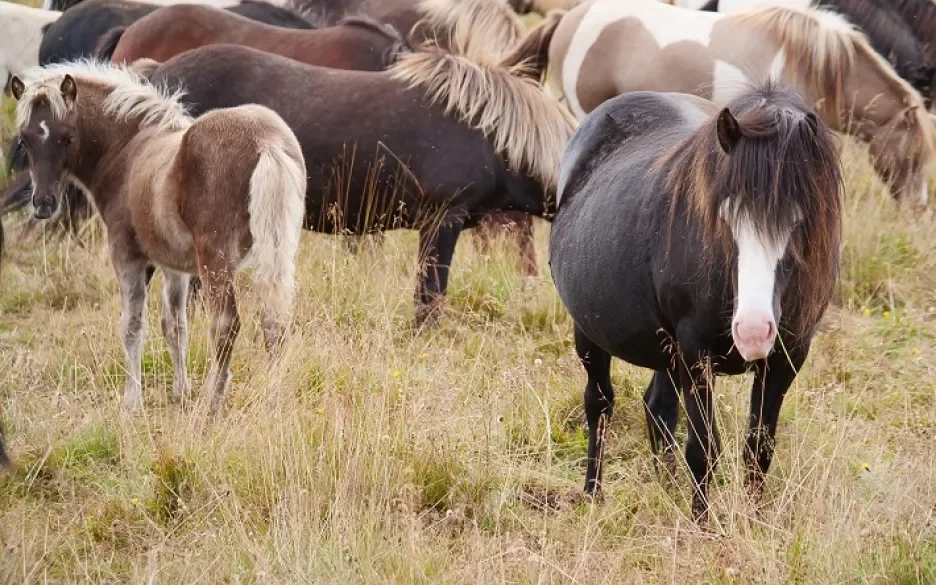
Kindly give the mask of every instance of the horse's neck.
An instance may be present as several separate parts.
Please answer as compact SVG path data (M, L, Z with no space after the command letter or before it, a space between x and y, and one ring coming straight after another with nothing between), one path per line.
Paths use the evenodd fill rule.
M844 88L848 101L842 104L843 110L840 114L843 121L838 128L867 139L863 134L867 129L885 126L904 108L909 97L902 87L881 70L877 63L868 59L856 59L854 72L848 79Z
M97 124L87 125L82 130L82 142L81 157L73 175L89 191L99 212L106 217L106 212L116 200L121 199L121 192L132 178L145 174L144 169L159 167L171 160L178 148L182 133L178 131L160 131L156 127L138 128L138 121L116 122L112 119L100 118Z

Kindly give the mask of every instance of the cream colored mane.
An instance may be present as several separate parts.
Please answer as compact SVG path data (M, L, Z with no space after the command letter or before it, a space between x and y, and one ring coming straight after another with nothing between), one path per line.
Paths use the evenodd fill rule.
M820 107L830 116L842 119L846 97L844 87L845 79L852 74L857 56L873 65L901 98L911 123L915 151L927 159L932 155L934 148L934 131L928 118L922 97L913 87L896 73L891 65L872 48L865 35L836 13L816 8L802 9L779 6L773 6L729 15L725 18L756 29L777 40L788 60L786 66L803 75L817 93L825 98Z
M509 6L501 0L421 0L419 7L424 16L417 26L426 26L431 31L442 32L454 39L459 39L459 46L451 48L478 62L494 64L523 37L524 27L519 18Z
M476 64L466 57L441 51L428 51L404 55L391 70L392 77L405 83L410 87L421 86L432 101L444 105L446 112L456 114L461 120L484 133L498 152L502 153L513 168L526 170L548 190L556 189L560 162L565 146L575 127L576 122L569 112L555 99L547 95L542 87L533 80L519 75L519 71L502 67Z
M103 113L120 121L139 117L141 127L155 126L160 129L179 130L187 128L193 120L180 100L184 92L180 90L173 92L155 86L144 80L129 67L88 60L56 64L32 69L24 73L23 78L26 89L16 108L16 122L18 129L27 126L34 105L40 98L48 103L54 117L59 120L64 119L68 112L60 87L66 74L71 75L78 85L77 103L81 104L83 86L98 86L109 92L103 102Z

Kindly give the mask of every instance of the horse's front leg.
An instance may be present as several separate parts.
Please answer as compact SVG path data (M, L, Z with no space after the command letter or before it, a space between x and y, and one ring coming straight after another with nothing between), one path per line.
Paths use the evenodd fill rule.
M420 230L419 252L420 274L416 292L416 315L417 325L421 325L437 316L446 291L450 267L459 235L463 229L463 221L451 218L440 225L436 224Z
M190 397L190 385L186 369L187 333L187 314L186 309L189 290L189 275L164 269L163 302L161 324L162 330L168 346L172 362L174 375L172 395L173 399L178 402L185 402Z
M143 315L146 301L147 263L139 259L129 258L126 250L115 249L112 256L119 283L121 298L121 307L120 328L126 354L127 366L127 375L122 405L125 410L132 411L141 409L143 404L142 387L142 354L144 346L145 326Z
M690 354L686 356L687 361L680 369L680 385L684 398L688 427L688 435L685 454L688 466L693 477L694 489L692 504L692 512L695 520L704 524L708 519L709 512L707 496L707 489L716 467L720 451L720 441L715 422L712 394L714 383L712 376L710 359L706 356L699 356L690 358Z
M747 470L747 480L752 492L756 495L761 491L766 473L771 463L775 448L775 437L780 410L786 393L804 362L808 351L792 351L789 356L784 352L777 352L758 364L753 384L751 397L749 429L744 452L744 459Z

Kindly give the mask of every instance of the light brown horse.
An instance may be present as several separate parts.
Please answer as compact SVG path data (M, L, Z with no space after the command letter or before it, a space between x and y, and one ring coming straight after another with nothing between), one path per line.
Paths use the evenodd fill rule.
M318 29L289 29L257 22L224 10L205 5L179 4L158 9L125 28L116 28L103 37L99 46L98 55L118 63L130 63L143 57L162 62L191 49L213 44L237 44L280 55L305 63L340 69L379 71L392 64L397 54L407 46L401 35L391 26L382 24L370 19L358 18L345 20L335 26Z
M141 367L147 268L155 263L164 271L162 329L169 346L174 372L173 397L185 400L190 388L185 369L187 335L186 310L189 276L196 273L203 283L211 316L212 364L209 380L211 414L220 407L228 381L231 352L240 327L234 292L234 274L244 266L253 266L265 305L263 328L267 348L272 351L281 339L290 314L294 292L295 261L304 212L305 166L299 143L284 121L270 109L255 105L215 110L193 120L178 101L179 94L167 95L126 68L84 61L31 70L10 84L17 101L17 128L28 150L35 216L43 220L53 215L67 183L77 184L90 196L106 226L111 259L119 280L121 296L121 326L128 370L123 403L128 410L142 407Z
M680 9L652 0L594 0L569 11L560 24L550 49L550 63L571 109L579 118L614 96L638 90L691 93L723 105L735 97L747 82L773 77L792 87L814 105L831 129L849 133L869 144L873 165L896 198L918 196L924 205L928 197L924 168L933 160L933 122L928 118L921 96L878 55L863 36L839 15L821 10L771 7L726 15Z

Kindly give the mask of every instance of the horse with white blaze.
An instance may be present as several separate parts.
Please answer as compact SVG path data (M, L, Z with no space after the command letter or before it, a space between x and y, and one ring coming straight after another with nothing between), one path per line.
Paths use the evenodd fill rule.
M738 375L752 367L755 371L745 458L752 484L759 488L772 458L778 415L784 396L804 362L837 278L841 232L841 168L829 129L792 90L769 84L746 89L721 111L711 102L687 94L635 92L607 101L587 116L568 146L561 165L558 208L551 234L550 261L557 290L575 322L575 347L588 376L584 399L588 428L588 459L585 490L590 493L600 489L605 427L615 400L610 378L611 356L656 371L644 397L651 445L675 473L675 431L681 390L689 422L686 458L695 486L692 508L697 520L707 516L706 490L720 450L713 409L713 374Z

